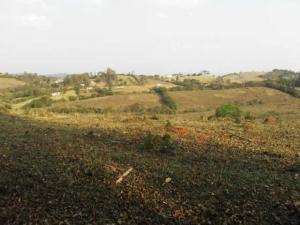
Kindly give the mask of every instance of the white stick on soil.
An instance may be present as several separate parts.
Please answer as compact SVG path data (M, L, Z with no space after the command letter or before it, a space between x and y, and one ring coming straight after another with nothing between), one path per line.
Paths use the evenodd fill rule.
M118 184L122 182L124 178L130 174L132 172L133 168L132 167L125 172L125 173L120 176L116 182L116 184Z

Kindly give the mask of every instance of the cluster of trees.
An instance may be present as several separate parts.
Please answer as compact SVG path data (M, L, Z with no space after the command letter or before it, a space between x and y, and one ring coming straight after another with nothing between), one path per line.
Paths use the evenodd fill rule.
M209 75L211 74L210 71L206 70L204 70L198 73L191 73L187 74L179 73L172 74L173 77L188 76L198 76Z
M26 85L12 89L7 91L5 96L7 100L11 100L15 98L19 98L36 97L44 95L49 95L53 89L52 84L53 80L55 79L44 76L40 76L34 73L24 73L20 75L6 75L7 77L11 77L22 81L26 83Z
M177 91L192 90L196 90L200 89L200 90L204 89L205 86L202 83L195 79L185 79L182 81L176 81L173 83L177 85L177 86L170 89L172 91Z
M63 82L65 86L77 86L81 84L88 85L90 84L90 77L88 73L82 73L84 74L79 74L69 75L65 77Z
M160 99L161 103L170 109L174 112L176 112L177 108L177 106L176 102L172 99L168 93L166 88L158 87L153 89L155 93L157 93L160 97Z
M198 90L211 89L211 90L228 89L234 88L253 87L267 87L276 89L287 93L293 96L298 97L300 96L300 91L296 88L300 87L300 74L292 71L284 70L274 70L262 76L267 80L263 81L250 81L243 83L233 83L225 81L220 77L214 81L209 84L204 84L199 81L195 79L185 79L182 81L178 81L172 82L177 85L177 86L170 89L170 91Z
M116 71L112 70L114 69L108 68L107 67L106 71L102 72L98 72L96 76L92 77L94 78L96 82L105 82L108 87L111 88L113 87L114 83L117 79L117 75Z
M300 86L300 73L292 72L294 71L284 70L280 70L276 69L271 72L268 73L264 76L268 79L265 83L266 88L267 87L276 89L287 93L295 97L300 97L300 91L296 89Z

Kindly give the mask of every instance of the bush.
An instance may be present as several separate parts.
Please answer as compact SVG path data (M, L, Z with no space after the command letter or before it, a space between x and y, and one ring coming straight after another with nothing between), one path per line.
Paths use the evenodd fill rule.
M173 83L177 85L177 86L170 88L170 91L176 91L193 90L202 90L204 89L204 85L197 80L195 79L185 79L182 81L177 81Z
M170 121L168 119L165 126L166 131L167 130L168 130L172 128L173 127Z
M113 95L113 91L111 89L107 88L98 88L95 90L99 97L100 96L101 97L102 96L106 96Z
M22 87L13 92L13 94L14 98L31 97L36 97L44 95L46 95L50 94L50 89L41 87L38 87L26 85Z
M75 96L69 96L68 100L69 98L69 101L75 101L79 98Z
M87 113L103 114L105 111L102 109L98 108L80 107L55 107L50 109L51 112L56 113L70 114L74 113L89 114Z
M247 120L253 120L256 118L248 111L244 113L243 114L243 115L246 121Z
M264 104L262 103L264 102L260 99L255 99L248 101L244 104L252 106Z
M176 112L177 108L177 105L175 101L168 95L167 90L166 88L154 88L155 93L157 93L160 97L161 103L169 108L174 112Z
M215 117L229 117L234 119L238 122L240 120L242 112L241 111L237 105L229 104L225 104L216 109Z
M167 154L175 154L175 153L178 148L177 144L174 142L169 134L166 134L162 136L158 135L153 135L152 133L148 133L143 139L141 144L140 144L139 148L141 151L156 152Z
M152 120L159 120L159 116L157 115L153 115L149 118Z
M47 96L43 96L45 97L42 97L38 99L33 100L29 103L24 106L23 108L27 109L32 108L37 108L48 107L52 105L53 104L53 100L49 97Z
M269 111L267 112L266 112L261 115L260 116L261 119L265 120L270 117L274 117L276 120L281 121L281 117L279 113L274 111Z
M6 106L1 104L0 105L0 112L4 113L8 112L8 110Z

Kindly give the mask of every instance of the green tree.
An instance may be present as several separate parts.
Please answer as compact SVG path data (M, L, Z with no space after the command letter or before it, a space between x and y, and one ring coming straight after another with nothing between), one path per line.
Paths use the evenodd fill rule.
M111 88L112 87L114 82L117 78L117 75L115 71L110 68L106 68L108 69L106 71L102 73L102 76L107 85Z

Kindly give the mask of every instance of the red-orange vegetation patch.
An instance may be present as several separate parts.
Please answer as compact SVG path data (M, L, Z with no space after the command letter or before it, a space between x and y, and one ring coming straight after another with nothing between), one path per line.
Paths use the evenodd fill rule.
M173 213L173 217L177 219L183 219L185 216L183 210L175 210Z
M278 121L276 117L272 116L268 116L264 121L265 124L274 125L276 125Z
M204 144L208 142L211 138L211 136L209 134L205 133L198 133L197 138L197 143L200 144Z
M182 127L168 127L166 130L169 132L171 132L175 134L179 137L186 137L189 133L189 132L188 128Z

